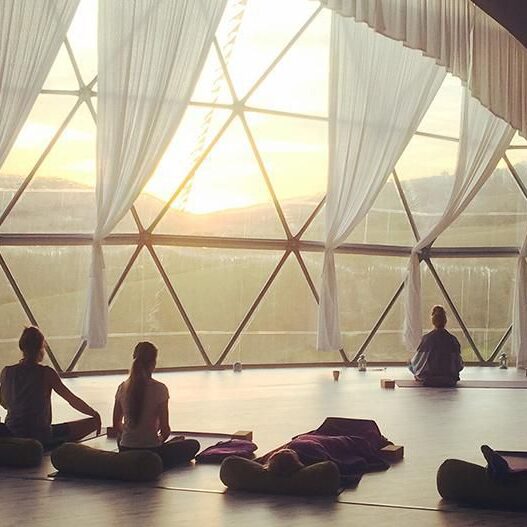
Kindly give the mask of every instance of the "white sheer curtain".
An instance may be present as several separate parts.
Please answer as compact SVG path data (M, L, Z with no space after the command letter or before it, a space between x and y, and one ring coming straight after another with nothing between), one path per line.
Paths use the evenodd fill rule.
M322 4L340 14L366 23L378 33L403 42L409 47L422 50L424 54L433 58L455 75L466 81L471 77L469 86L473 96L527 137L527 49L502 26L469 0L320 0ZM473 50L469 51L468 42L472 32Z
M516 279L516 283L513 308L512 339L512 352L516 357L516 366L519 368L527 368L527 264L526 260L527 254L527 237L520 250L517 264Z
M105 347L107 339L107 319L108 315L103 253L101 243L128 211L153 172L178 127L202 68L227 0L104 0L99 2L98 57L97 181L96 185L97 221L94 238L88 303L84 331L89 347Z
M336 274L333 252L368 212L433 99L445 76L445 70L432 59L424 57L421 52L404 47L401 43L377 34L365 24L334 14L332 21L330 87L328 188L326 204L326 240L320 299L317 344L319 350L335 350L341 347Z
M55 59L77 8L80 0L3 0L0 3L0 166L3 164L39 93Z
M448 203L440 219L419 241L413 249L408 268L408 274L406 280L404 340L409 351L415 351L422 336L421 287L419 253L428 246L459 216L492 173L512 138L514 131L506 122L493 114L478 101L472 97L468 89L464 88L459 148L454 183Z

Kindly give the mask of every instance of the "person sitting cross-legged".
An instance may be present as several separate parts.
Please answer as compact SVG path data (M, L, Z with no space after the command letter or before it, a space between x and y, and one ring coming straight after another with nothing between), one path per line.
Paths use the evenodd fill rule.
M161 458L165 469L171 468L176 465L187 462L194 458L200 447L199 442L193 439L176 438L169 440L170 432L168 404L169 394L167 387L162 383L153 379L152 374L156 365L158 350L151 342L141 342L136 345L133 354L133 362L128 379L119 386L116 394L113 415L113 426L117 434L120 451L147 449L157 453Z
M39 328L32 326L24 329L19 340L19 346L23 356L18 364L5 367L0 374L0 402L7 411L5 423L0 424L0 436L37 439L46 448L50 448L63 442L80 440L94 431L100 434L101 420L98 412L70 391L63 383L56 371L50 367L41 365L45 351L45 338ZM75 409L90 417L60 424L52 424L51 394L53 390L64 399Z
M464 368L459 342L456 337L445 329L447 320L446 313L443 307L437 305L432 308L431 319L434 329L423 336L416 352L412 359L409 367L416 380L423 382L424 386L453 387L459 380L459 372Z

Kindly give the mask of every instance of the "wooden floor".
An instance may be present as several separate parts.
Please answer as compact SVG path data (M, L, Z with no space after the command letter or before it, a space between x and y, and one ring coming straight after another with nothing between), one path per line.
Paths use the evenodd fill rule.
M38 470L0 470L0 526L91 525L247 525L254 527L275 525L300 526L322 525L421 526L522 526L526 524L525 514L467 509L443 503L435 488L436 469L445 458L454 457L485 464L478 448L484 443L503 450L527 450L527 390L489 389L409 389L381 390L379 378L403 378L408 374L401 368L360 373L353 369L343 370L339 382L333 382L331 368L311 369L255 370L159 374L157 378L169 385L172 429L230 432L240 429L253 430L259 453L263 453L301 432L315 428L328 416L372 418L378 422L384 435L406 448L405 460L386 472L364 476L357 489L345 491L336 499L303 499L227 493L218 478L218 466L191 466L166 472L156 484L127 484L89 481L53 480L46 476L53 470L48 457ZM68 378L67 385L101 411L105 424L109 424L115 390L123 376ZM470 367L463 377L467 379L526 379L522 371ZM76 413L58 400L54 400L54 422L77 417ZM91 444L104 448L115 449L115 442L102 437ZM215 440L201 441L204 446Z

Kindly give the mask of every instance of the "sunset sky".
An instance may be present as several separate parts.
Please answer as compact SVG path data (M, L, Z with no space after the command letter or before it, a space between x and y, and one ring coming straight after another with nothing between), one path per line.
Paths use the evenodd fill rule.
M247 121L279 198L283 200L324 195L327 161L327 123L323 121L246 112ZM327 115L327 93L330 17L328 10L323 10L277 66L247 101L249 106L323 117ZM198 172L190 189L175 206L199 214L232 208L244 207L268 202L270 197L241 122L236 117ZM233 51L227 62L238 97L243 97L275 57L316 9L318 4L304 0L249 0ZM229 117L229 110L217 109L208 115L210 109L195 106L188 109L176 135L145 191L163 200L169 198L203 149L197 146L201 137L205 146ZM93 187L95 180L95 126L88 108L83 103L36 175L41 177L71 180ZM74 96L41 94L1 171L5 175L26 176L76 101ZM457 147L455 143L415 136L396 168L402 180L454 172ZM88 83L96 73L97 2L90 0L82 0L68 35L84 81ZM422 131L452 136L458 136L461 87L459 79L448 76L420 126ZM218 78L216 102L229 104L232 100L214 51L210 54L192 100L209 102L214 99L213 88ZM44 85L44 89L77 89L77 84L72 65L63 46ZM230 2L218 32L220 47L224 44L237 2Z

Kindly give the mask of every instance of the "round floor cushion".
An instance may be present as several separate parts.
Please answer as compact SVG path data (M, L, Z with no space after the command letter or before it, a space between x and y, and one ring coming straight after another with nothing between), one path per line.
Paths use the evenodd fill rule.
M277 476L270 473L260 464L244 458L233 456L224 460L220 469L220 479L229 489L276 494L323 496L337 495L340 485L340 473L336 464L330 461L326 461L305 467L289 476Z
M519 510L527 510L527 474L517 474L499 481L492 479L484 467L460 460L454 459L447 459L439 468L437 474L437 488L440 495L446 500L456 502L461 504L487 508Z
M82 477L87 477L129 481L151 481L157 479L163 471L163 466L160 456L148 450L133 450L125 452L112 452L91 448L84 445L72 443L66 443L52 451L51 460L56 469L61 473Z
M31 439L4 437L0 439L0 466L11 467L20 467L24 468L37 466L41 463L43 455L43 446L38 440Z

